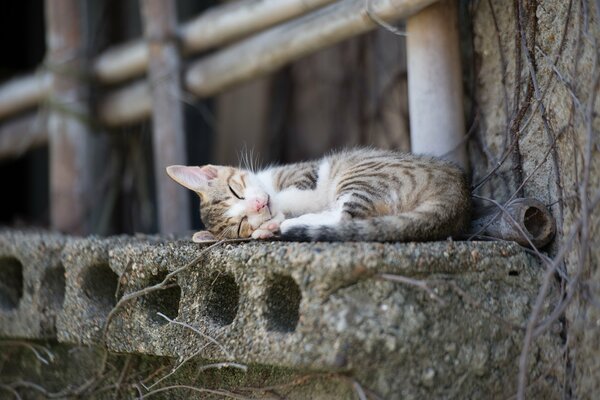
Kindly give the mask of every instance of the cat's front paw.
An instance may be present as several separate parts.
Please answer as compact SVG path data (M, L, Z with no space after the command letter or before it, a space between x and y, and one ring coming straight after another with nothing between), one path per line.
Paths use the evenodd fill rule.
M275 233L279 232L281 223L284 219L283 214L279 213L271 219L265 222L257 228L255 232L260 231L266 231L271 232L271 235L266 237L272 237ZM267 234L263 232L260 232L255 234L262 237L261 238ZM252 237L255 238L254 231Z

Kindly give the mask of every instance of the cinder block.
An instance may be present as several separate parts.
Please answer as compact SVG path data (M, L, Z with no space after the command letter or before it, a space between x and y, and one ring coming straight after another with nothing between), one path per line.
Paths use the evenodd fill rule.
M159 312L170 319L179 319L179 313L182 291L180 284L181 275L177 275L166 288L148 293L125 303L118 310L110 323L106 342L110 350L118 352L128 352L157 355L176 356L179 345L186 340L196 342L198 338L192 337L186 339L186 332L179 326L160 316ZM114 246L110 252L110 266L121 274L121 296L129 294L160 283L178 265L185 262L185 258L177 258L178 246L173 243L130 242ZM182 339L175 341L168 339L176 337ZM190 298L195 295L189 293Z
M4 337L37 339L54 338L56 334L55 319L62 309L65 290L65 270L60 258L60 253L66 239L62 235L30 231L1 230L0 235L0 336Z
M122 243L141 241L139 239L123 236L108 238L91 237L85 238L72 238L67 241L62 252L61 259L66 271L66 290L63 311L59 316L57 323L59 341L67 343L84 344L97 344L101 342L101 335L108 315L118 300L117 290L121 271L113 267L109 260L109 253L111 248Z
M526 324L539 288L544 269L515 244L504 242L446 242L391 244L369 243L307 243L257 242L219 245L198 258L207 247L184 241L129 237L70 239L52 235L3 232L0 236L0 272L6 284L1 291L0 334L5 337L41 337L42 332L52 332L52 318L57 316L57 336L60 342L106 345L111 352L227 361L287 368L297 371L326 371L346 373L385 398L486 398L509 397L516 386L516 370ZM532 343L529 374L536 383L536 396L556 393L565 373L561 362L560 322ZM174 277L167 288L143 295L125 304L113 316L104 342L101 336L108 315L121 297L160 282L169 274L194 261ZM60 308L60 279L51 274L63 265L67 288ZM553 287L543 310L544 314L559 300L559 292ZM389 281L384 274L397 276L401 282Z
M242 362L312 370L351 371L381 393L401 393L403 397L440 396L461 380L472 393L507 394L505 387L515 387L515 366L520 352L523 330L539 286L541 269L531 258L512 243L445 242L412 244L347 243L343 244L255 242L238 245L225 245L211 250L203 260L180 273L162 301L160 291L155 298L136 301L118 315L111 326L107 344L112 351L172 356L182 360L192 356L218 360L233 359ZM158 281L169 272L181 267L200 254L204 247L184 242L132 244L111 251L111 266L126 271L129 292ZM547 371L558 355L560 339L557 335L548 334L536 340L537 361L532 366L533 374ZM420 281L427 280L431 292L410 284L382 280L383 273L399 275ZM167 324L153 317L159 311L189 326ZM556 380L563 374L560 367L550 368Z

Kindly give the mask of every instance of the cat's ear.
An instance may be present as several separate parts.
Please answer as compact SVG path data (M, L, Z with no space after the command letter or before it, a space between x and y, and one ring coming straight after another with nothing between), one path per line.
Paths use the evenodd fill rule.
M193 243L210 243L215 242L218 240L217 239L211 232L207 231L200 231L194 233L192 239Z
M167 174L178 183L187 188L196 192L203 192L208 186L209 182L217 177L218 171L216 167L211 165L207 165L202 167L173 165L166 168Z

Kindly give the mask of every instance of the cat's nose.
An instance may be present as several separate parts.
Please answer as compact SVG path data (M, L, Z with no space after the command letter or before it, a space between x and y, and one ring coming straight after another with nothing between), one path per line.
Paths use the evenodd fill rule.
M257 212L261 211L261 210L267 206L267 200L257 199L254 202L254 207Z

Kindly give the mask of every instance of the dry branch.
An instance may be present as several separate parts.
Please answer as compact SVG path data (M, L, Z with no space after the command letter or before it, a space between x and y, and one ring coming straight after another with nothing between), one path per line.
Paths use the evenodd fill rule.
M198 263L204 258L208 251L224 243L233 243L246 242L253 239L225 239L214 243L202 249L198 255L186 264L167 274L162 281L156 284L124 295L119 300L107 316L104 325L102 336L102 338L106 338L107 333L112 320L118 311L128 302L156 291L166 289L170 282L174 278L180 273L186 270L192 266Z
M162 313L159 312L156 314L170 323L181 326L190 330L196 333L200 336L211 342L217 346L223 353L229 359L234 359L233 355L220 343L212 337L202 332L198 329L184 322L174 320L168 317Z
M421 280L395 274L382 273L376 276L381 279L405 284L416 287L423 290L427 292L431 298L435 300L442 305L444 305L445 301L437 295L426 280Z

